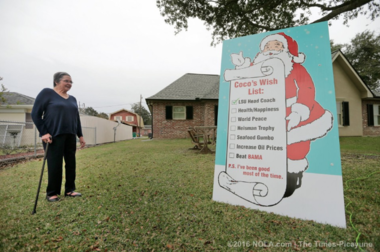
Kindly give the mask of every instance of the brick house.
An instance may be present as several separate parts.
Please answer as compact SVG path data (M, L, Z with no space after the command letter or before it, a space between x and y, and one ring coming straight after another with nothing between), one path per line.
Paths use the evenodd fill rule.
M195 74L188 73L183 76L156 94L146 99L147 104L152 116L152 123L153 137L160 138L184 138L188 137L186 129L191 126L212 126L217 125L217 116L219 84L219 75ZM340 50L332 53L333 72L334 78L339 136L380 136L380 93L370 90Z
M122 109L117 111L110 114L110 119L108 120L116 121L120 120L122 124L124 124L132 126L133 130L133 137L143 135L143 130L144 126L143 119L142 117L135 113L125 109Z
M218 100L219 90L219 75L197 74L188 73L183 76L156 94L146 99L147 104L152 116L152 130L154 138L184 138L188 137L187 128L195 126L213 126L217 125Z
M144 125L144 128L142 130L142 135L147 136L151 133L152 133L152 129L151 125Z

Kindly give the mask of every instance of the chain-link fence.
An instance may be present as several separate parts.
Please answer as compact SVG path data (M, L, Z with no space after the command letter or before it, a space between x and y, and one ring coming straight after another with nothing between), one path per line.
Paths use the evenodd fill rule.
M24 153L24 154L37 156L36 155L44 152L41 139L38 131L33 122L8 121L0 120L0 159L8 158L8 155ZM117 128L117 132L116 136L114 128L118 125L118 123L101 118L90 116L85 116L81 115L82 131L86 142L86 146L93 146L98 144L109 143L111 142L132 139L132 127L128 125L121 125ZM80 147L79 139L77 139L77 146Z
M42 144L39 140L38 132L36 129L35 125L31 122L4 121L0 120L0 155L8 155L17 153L28 152L36 152L42 148Z
M8 155L22 153L27 153L30 155L35 155L43 149L42 142L40 138L39 133L32 121L30 122L4 121L0 120L0 155ZM82 127L82 131L86 138L86 146L96 145L96 127ZM79 139L78 142L78 147L79 145Z

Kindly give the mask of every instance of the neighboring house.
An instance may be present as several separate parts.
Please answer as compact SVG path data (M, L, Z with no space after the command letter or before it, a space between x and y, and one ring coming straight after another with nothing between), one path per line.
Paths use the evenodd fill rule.
M153 137L158 138L184 138L188 137L187 128L195 126L213 126L217 124L219 81L219 75L195 74L188 73L183 76L156 94L146 99L147 104L152 116L152 125ZM339 136L380 136L380 94L370 90L363 81L341 51L337 51L332 54L333 69L335 88L337 111L337 117L339 128Z
M370 90L362 80L359 75L349 62L342 52L338 50L338 51L332 53L333 70L334 76L336 101L339 130L339 136L380 136L380 98L379 94Z
M4 103L0 101L0 145L6 144L7 145L17 145L17 146L26 144L26 139L30 138L34 138L34 125L31 117L31 113L35 99L31 97L19 93L13 92L4 92L2 96L6 100Z
M5 121L15 121L28 122L32 122L30 114L32 110L35 99L31 97L19 93L13 92L4 92L2 97L6 99L5 103L0 102L0 120Z
M147 136L148 136L148 134L152 133L152 126L150 125L144 125L144 127L142 131L142 135Z
M142 134L144 126L143 119L142 117L135 113L127 110L126 109L122 109L117 111L110 114L109 120L116 121L121 120L119 121L123 124L129 125L133 127L133 134L134 136L138 136Z
M187 128L194 126L213 126L217 125L218 100L219 90L219 75L197 74L188 73L183 76L156 94L146 99L147 104L152 116L152 125L153 137L158 138L184 138L188 137Z

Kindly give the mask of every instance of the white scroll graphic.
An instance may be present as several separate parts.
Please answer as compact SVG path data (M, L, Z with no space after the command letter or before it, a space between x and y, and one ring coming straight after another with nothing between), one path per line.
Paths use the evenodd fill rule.
M220 173L218 179L221 187L238 196L252 203L262 206L272 206L278 204L283 198L287 184L287 156L286 107L284 63L278 59L269 59L246 68L233 70L226 70L224 74L225 80L230 82L228 137L227 150L226 171Z
M259 62L249 67L241 69L227 69L224 74L224 78L227 82L229 81L247 78L255 78L268 76L272 74L273 72L273 67L269 64L275 59L271 59L265 61ZM281 64L283 64L282 61Z

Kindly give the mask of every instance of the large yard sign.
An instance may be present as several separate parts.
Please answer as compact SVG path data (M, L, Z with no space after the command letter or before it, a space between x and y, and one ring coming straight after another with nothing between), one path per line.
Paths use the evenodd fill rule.
M293 217L315 221L341 227L346 227L336 108L330 46L327 22L287 29L228 40L223 42L223 48L220 85L216 159L214 181L213 200Z

